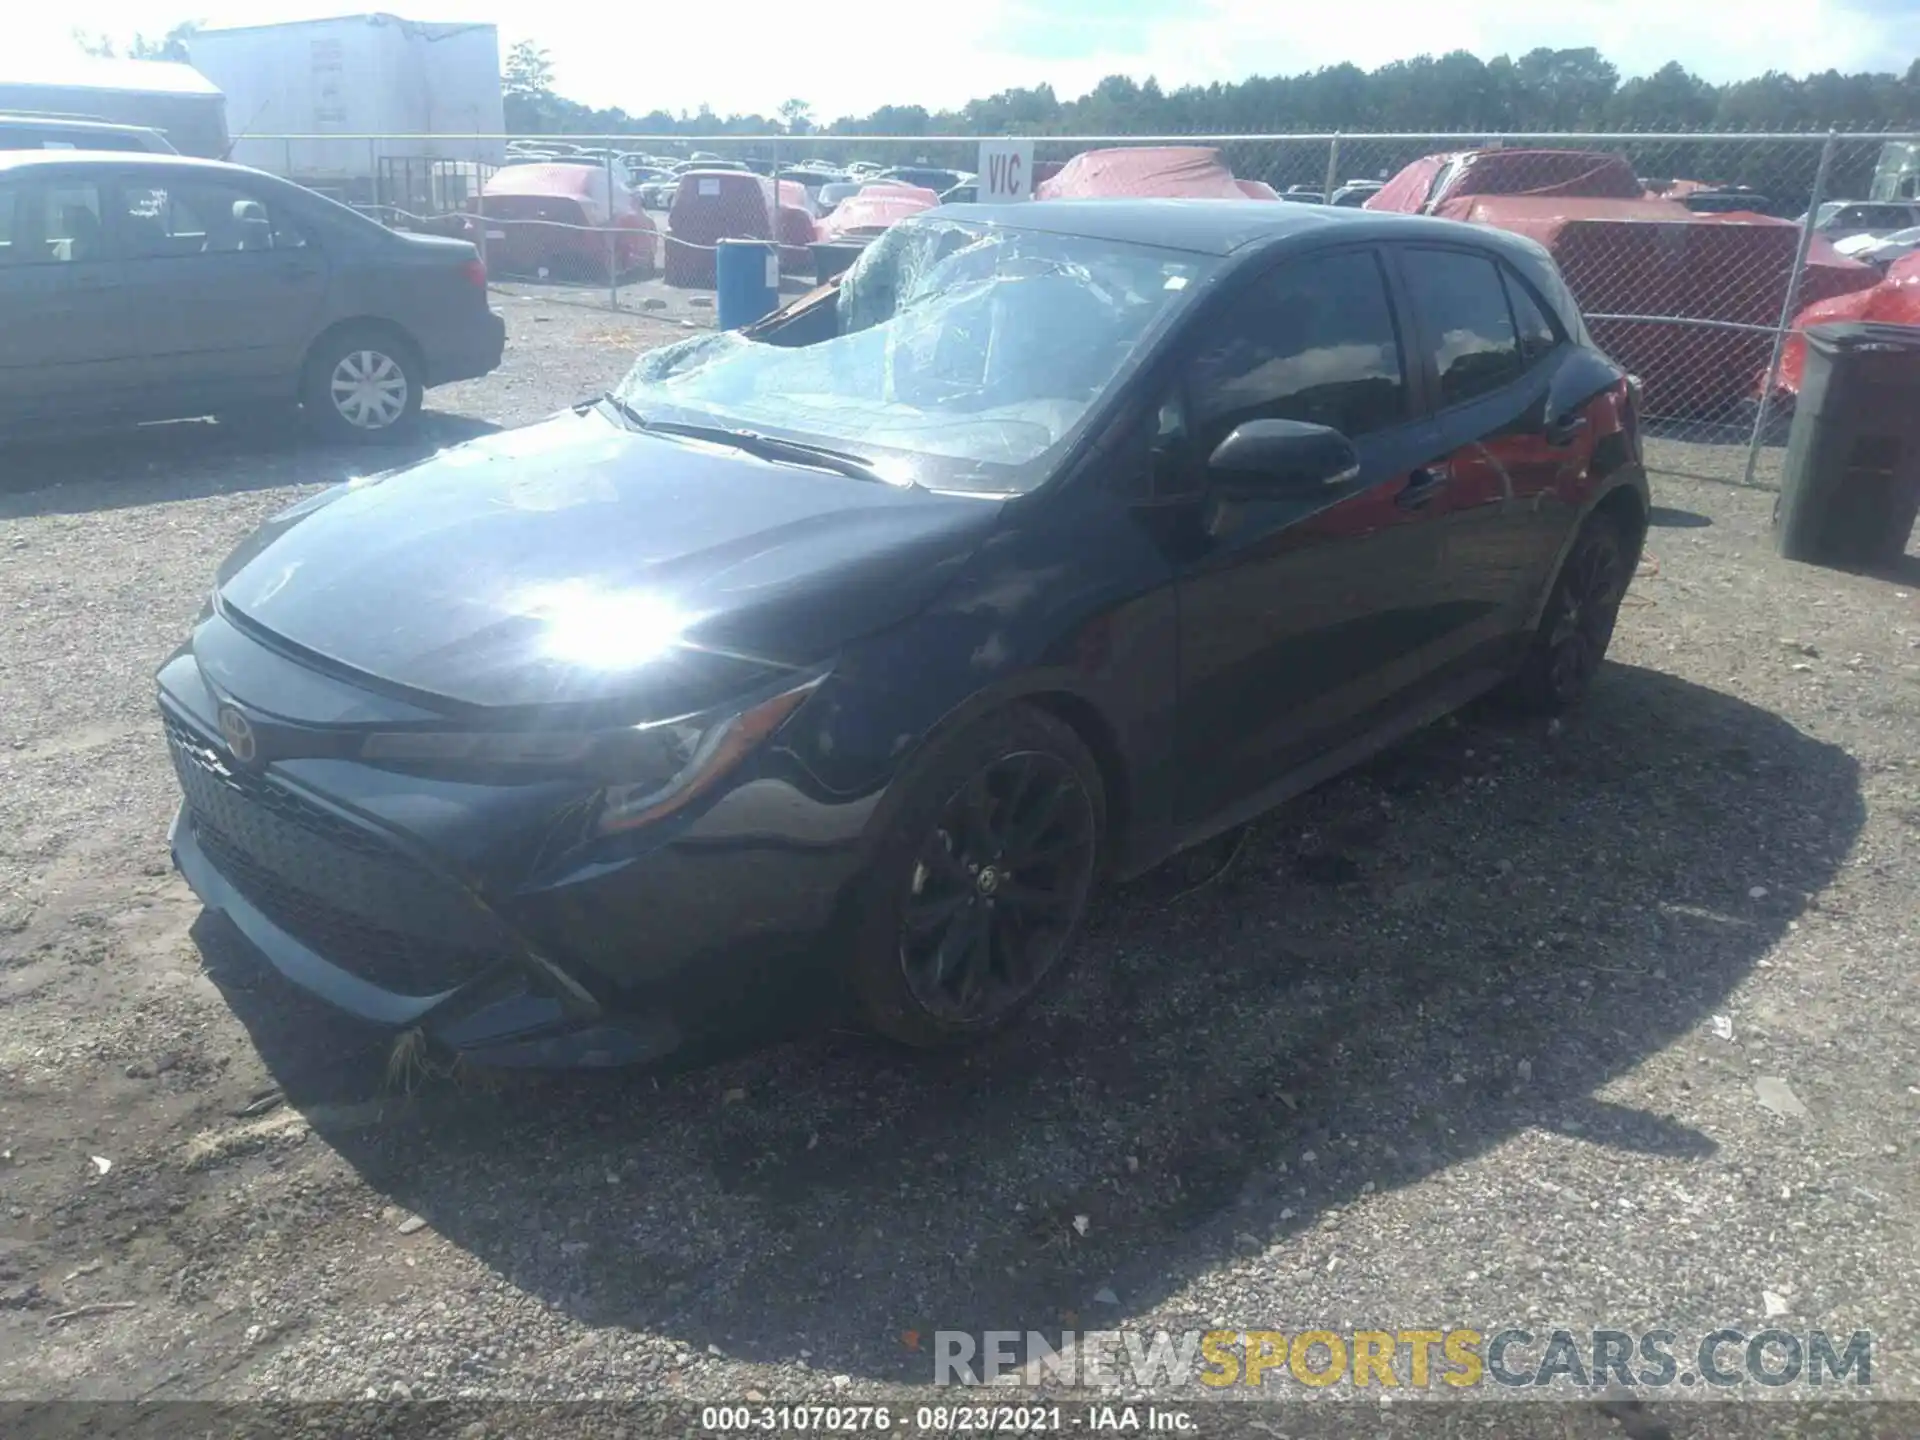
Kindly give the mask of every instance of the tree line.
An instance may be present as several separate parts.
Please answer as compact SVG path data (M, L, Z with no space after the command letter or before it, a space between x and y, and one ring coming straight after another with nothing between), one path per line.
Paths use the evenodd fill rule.
M1109 75L1084 96L1063 102L1049 85L1007 90L948 111L894 104L820 125L805 100L789 99L773 115L592 109L557 94L551 62L538 46L525 41L510 52L503 77L507 128L516 133L740 136L724 149L752 155L752 137L813 136L812 142L783 144L776 156L792 162L811 154L834 160L915 161L971 170L977 156L969 145L934 141L913 148L860 142L866 136L1033 135L1038 158L1066 159L1074 147L1046 145L1051 135L1560 133L1582 131L1737 135L1764 132L1920 130L1920 59L1900 74L1827 72L1800 78L1777 73L1715 85L1673 62L1646 76L1626 78L1595 49L1540 49L1485 61L1464 51L1392 63L1367 72L1349 63L1291 76L1266 76L1165 90L1154 81ZM1761 146L1729 141L1627 142L1616 146L1648 182L1684 178L1753 188L1775 214L1797 215L1811 196L1821 147L1805 143ZM1227 158L1236 174L1280 187L1323 184L1330 156L1326 144L1229 146ZM1340 148L1337 178L1385 178L1435 147L1416 141L1350 141ZM1871 187L1878 145L1852 145L1838 152L1825 195L1863 197Z
M1265 76L1164 90L1155 80L1109 75L1084 96L1062 101L1050 85L1010 89L948 111L898 104L820 124L806 101L789 99L774 116L742 114L594 109L557 94L551 62L537 43L523 42L512 49L505 66L506 121L513 132L741 135L1132 134L1230 133L1775 130L1920 128L1920 58L1901 73L1825 73L1800 78L1775 72L1723 84L1710 83L1673 61L1647 76L1624 79L1596 49L1536 49L1516 58L1503 55L1484 61L1465 50L1401 61L1367 71L1349 63L1291 76Z

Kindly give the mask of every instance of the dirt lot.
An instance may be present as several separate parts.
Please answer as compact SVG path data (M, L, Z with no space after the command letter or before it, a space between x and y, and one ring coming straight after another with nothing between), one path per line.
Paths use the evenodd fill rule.
M1613 656L1589 705L1561 728L1467 715L1257 825L1224 875L1175 866L1106 899L1073 979L1023 1030L971 1055L921 1061L836 1035L685 1075L390 1082L380 1039L320 1011L253 963L168 870L163 838L175 795L151 701L151 672L182 635L221 554L263 516L369 459L285 440L267 422L251 434L199 425L0 457L0 1396L671 1395L792 1399L888 1394L931 1373L906 1336L944 1328L1452 1325L1762 1326L1875 1331L1877 1389L1920 1396L1920 1167L1920 884L1920 563L1880 580L1783 565L1766 550L1769 496L1719 483L1655 477L1661 511ZM509 298L510 362L496 377L435 393L438 441L532 419L615 379L635 349L685 333L677 325ZM1734 473L1735 450L1661 454L1697 472Z

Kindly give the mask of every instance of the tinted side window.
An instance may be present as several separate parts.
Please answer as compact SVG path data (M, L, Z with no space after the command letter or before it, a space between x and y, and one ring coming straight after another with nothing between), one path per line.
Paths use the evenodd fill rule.
M1525 283L1515 275L1503 269L1502 274L1516 327L1523 366L1529 367L1550 352L1559 342L1559 333Z
M1189 368L1188 385L1193 431L1204 448L1209 450L1239 422L1258 418L1283 418L1324 425L1356 437L1403 420L1407 396L1400 345L1380 265L1371 251L1350 251L1290 264L1252 284L1236 298L1231 315L1208 338Z
M0 240L5 241L0 262L11 265L73 263L107 258L98 185L59 181L50 183L16 183L0 188Z
M124 212L122 227L128 253L136 259L243 253L300 248L305 239L281 214L273 213L251 193L225 184L195 180L162 186L129 185L121 192Z
M1518 338L1496 266L1489 258L1457 251L1410 249L1404 255L1406 282L1421 316L1440 382L1440 402L1443 406L1461 403L1498 388L1519 375L1523 366Z

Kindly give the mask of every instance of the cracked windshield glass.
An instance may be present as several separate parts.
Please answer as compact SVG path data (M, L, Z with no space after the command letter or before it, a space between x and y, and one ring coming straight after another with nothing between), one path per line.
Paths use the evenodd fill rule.
M802 344L750 340L732 332L701 336L643 356L623 382L618 397L646 419L692 419L862 448L884 476L946 488L1015 491L1039 479L1036 462L1073 435L1095 401L1211 262L1185 253L1077 236L945 221L899 224L868 248L840 286L829 337Z

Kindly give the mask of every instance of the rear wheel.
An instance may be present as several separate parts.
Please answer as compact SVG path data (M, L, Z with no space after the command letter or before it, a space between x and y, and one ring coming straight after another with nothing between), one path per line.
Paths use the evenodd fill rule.
M423 397L423 374L412 347L395 333L376 327L356 326L322 338L310 357L301 399L310 422L328 439L360 443L390 443L405 439L416 423Z
M1608 513L1590 515L1563 565L1524 660L1505 688L1505 697L1523 709L1546 714L1558 714L1580 701L1604 658L1631 575L1632 548L1620 522Z
M933 1047L986 1034L1024 1008L1063 967L1079 932L1101 858L1106 805L1098 767L1070 727L1044 712L1020 705L987 717L944 741L922 762L884 842L865 891L852 965L852 984L872 1025L888 1037L912 1046Z

